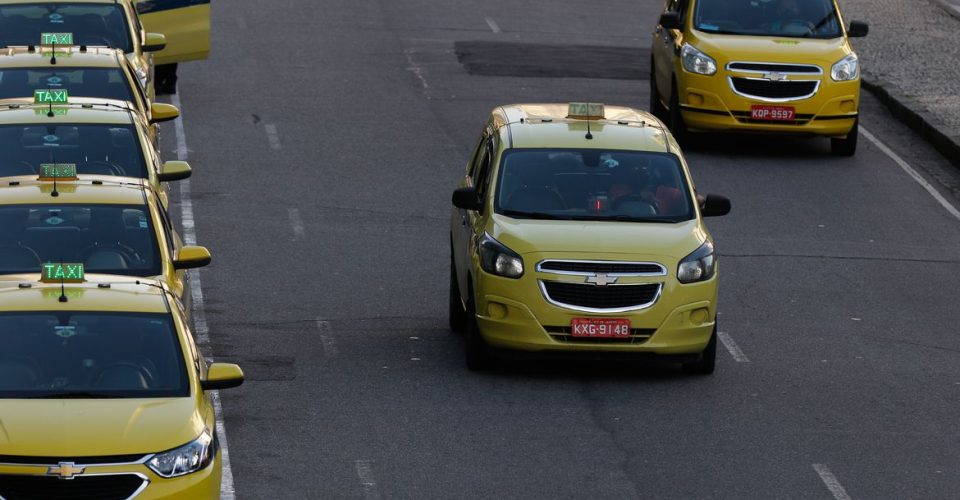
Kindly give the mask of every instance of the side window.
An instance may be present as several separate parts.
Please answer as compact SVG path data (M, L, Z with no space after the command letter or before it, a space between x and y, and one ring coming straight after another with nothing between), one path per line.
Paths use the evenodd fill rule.
M161 219L161 226L167 246L171 254L175 254L176 250L175 243L172 232L172 226L165 209L161 206L157 205L156 207Z
M673 10L679 13L681 21L685 21L687 12L689 7L690 0L676 0Z
M481 135L477 142L477 145L470 159L470 163L468 165L467 176L473 177L477 169L476 168L478 164L482 150L484 144L485 134L481 134Z
M150 105L144 93L143 89L140 85L140 80L132 70L132 69L126 66L126 71L129 79L133 82L134 92L137 96L137 98L143 105L144 109L148 110L150 109Z
M484 142L483 162L481 164L477 175L474 180L474 185L480 199L484 199L489 185L489 179L492 168L492 164L496 149L492 137Z
M484 175L490 160L489 156L488 140L482 140L479 144L477 154L471 168L470 175L473 187L478 187L482 177Z

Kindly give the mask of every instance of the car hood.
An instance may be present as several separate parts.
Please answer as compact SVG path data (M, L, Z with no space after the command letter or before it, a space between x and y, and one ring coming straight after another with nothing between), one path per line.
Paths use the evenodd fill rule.
M144 454L165 451L187 443L198 437L205 428L204 418L198 412L193 397L155 399L108 399L86 400L81 399L35 400L13 399L0 400L0 455L51 457L72 457Z
M851 50L843 37L831 39L814 39L781 37L725 35L696 32L695 36L690 40L691 44L715 59L720 67L732 61L746 61L780 63L813 64L821 66L825 72L829 72L830 66L844 57Z

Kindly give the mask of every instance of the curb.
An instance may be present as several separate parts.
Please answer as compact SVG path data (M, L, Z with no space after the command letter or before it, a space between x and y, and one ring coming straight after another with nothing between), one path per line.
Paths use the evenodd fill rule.
M952 130L931 114L920 104L907 97L896 87L877 78L864 74L861 79L862 86L872 93L888 108L895 117L919 134L929 142L955 166L960 167L960 131Z
M960 4L954 4L947 0L932 0L936 3L952 16L960 20Z

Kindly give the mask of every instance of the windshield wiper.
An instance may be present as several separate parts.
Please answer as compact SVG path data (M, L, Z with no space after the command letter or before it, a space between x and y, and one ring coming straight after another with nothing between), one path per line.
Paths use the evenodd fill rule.
M62 392L46 394L35 397L38 399L109 399L122 398L125 396L96 392L72 391L70 392Z
M667 223L671 224L679 222L678 220L669 218L640 217L625 215L607 215L609 216L584 217L583 220L612 221L654 223Z
M568 216L564 216L543 212L532 212L513 210L502 210L501 214L506 216L528 218L555 220L574 220L574 218Z

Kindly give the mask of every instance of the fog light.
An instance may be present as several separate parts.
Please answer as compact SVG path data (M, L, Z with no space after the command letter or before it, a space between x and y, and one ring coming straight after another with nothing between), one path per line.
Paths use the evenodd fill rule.
M695 325L700 325L706 322L708 318L709 314L709 310L705 308L699 308L691 311L690 316L690 321Z
M489 317L496 319L501 319L506 317L508 311L505 305L498 303L494 302L490 302L487 306L487 312Z
M692 93L688 93L688 103L692 106L701 106L704 102L704 98L701 94L690 92Z
M856 111L856 105L855 101L851 100L845 100L841 102L840 107L841 111L845 113L850 113Z

